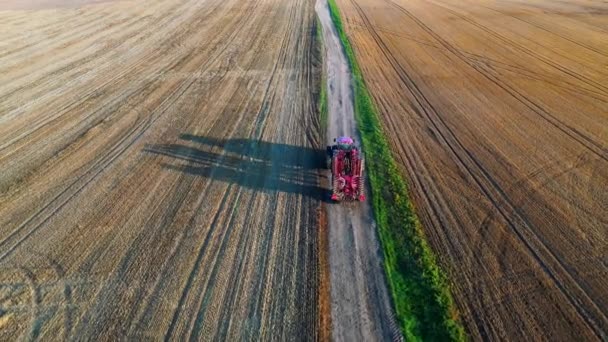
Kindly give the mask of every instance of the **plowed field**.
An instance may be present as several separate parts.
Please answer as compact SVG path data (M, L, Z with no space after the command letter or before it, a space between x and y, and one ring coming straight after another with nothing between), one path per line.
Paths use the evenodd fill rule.
M314 45L314 2L301 0L118 1L0 1L0 340L62 339L153 340L163 339L296 340L319 337L319 213L322 193L318 185L319 124L312 91L318 88L318 66Z
M608 104L608 4L600 1L580 1L390 0L339 0L344 22L366 80L380 112L386 134L410 184L410 191L428 238L452 280L454 296L469 334L475 339L546 340L606 340L608 332Z

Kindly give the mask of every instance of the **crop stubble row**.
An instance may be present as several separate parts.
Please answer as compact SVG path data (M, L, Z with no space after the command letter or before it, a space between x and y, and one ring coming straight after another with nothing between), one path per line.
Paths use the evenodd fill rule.
M410 182L412 196L429 240L453 280L453 289L467 329L474 338L547 339L605 339L608 329L608 310L606 278L608 274L608 150L608 68L608 36L605 4L535 2L531 4L520 2L463 1L339 0L346 27L397 158Z
M311 91L318 81L313 43L314 5L311 1L211 1L147 1L111 2L82 7L0 12L3 43L0 50L0 243L1 338L50 337L60 330L64 335L143 338L163 336L175 338L265 338L296 339L318 333L318 196L317 175L318 121Z

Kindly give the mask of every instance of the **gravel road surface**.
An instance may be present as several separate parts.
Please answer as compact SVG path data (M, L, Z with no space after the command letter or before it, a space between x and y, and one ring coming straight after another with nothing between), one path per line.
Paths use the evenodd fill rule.
M400 340L399 328L394 324L394 315L383 269L381 252L371 209L370 202L354 203L327 204L329 235L329 253L332 306L333 339L342 341ZM353 98L350 71L342 46L330 16L326 0L317 0L316 10L323 29L328 93L328 121L327 144L333 144L333 138L344 135L353 136L359 142L353 108Z

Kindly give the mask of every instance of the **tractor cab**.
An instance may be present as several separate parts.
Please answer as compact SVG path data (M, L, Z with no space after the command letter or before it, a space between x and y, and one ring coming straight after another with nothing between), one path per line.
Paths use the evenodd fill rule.
M336 145L339 149L348 151L352 150L355 146L355 143L353 139L349 137L342 137L335 139Z

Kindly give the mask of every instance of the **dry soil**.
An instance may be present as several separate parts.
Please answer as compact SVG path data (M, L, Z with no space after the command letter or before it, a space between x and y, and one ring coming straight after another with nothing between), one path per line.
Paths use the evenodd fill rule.
M318 338L319 256L318 213L323 192L318 185L320 139L316 107L311 90L315 89L314 2L302 0L117 1L113 2L59 1L1 1L0 19L0 340L29 339L150 339L293 340Z
M546 340L605 340L608 335L608 107L608 3L601 1L369 0L338 0L348 33L381 116L384 129L405 176L409 179L411 195L429 241L453 281L453 293L467 329L473 339Z

